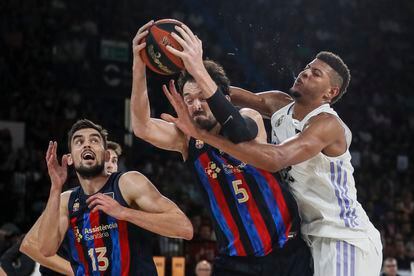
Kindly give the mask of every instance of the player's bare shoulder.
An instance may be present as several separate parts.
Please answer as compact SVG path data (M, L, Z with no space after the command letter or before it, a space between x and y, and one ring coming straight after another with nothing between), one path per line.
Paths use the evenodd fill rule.
M136 171L129 171L122 174L119 179L119 188L122 195L128 204L129 203L137 199L137 197L145 193L151 184L152 185L148 178L140 172Z

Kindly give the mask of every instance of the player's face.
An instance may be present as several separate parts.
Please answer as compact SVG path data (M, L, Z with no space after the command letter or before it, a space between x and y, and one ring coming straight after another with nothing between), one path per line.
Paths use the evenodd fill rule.
M91 178L99 175L103 173L104 169L105 159L105 152L104 143L103 139L98 131L94 129L90 128L86 128L77 131L73 134L71 142L71 156L76 172L81 176L85 178Z
M202 92L196 82L186 82L183 88L183 97L184 101L188 108L190 115L198 126L203 129L210 130L217 124L217 122L208 105L205 99L202 94Z
M307 102L314 102L325 101L327 95L329 95L332 88L330 77L334 72L334 71L329 65L319 59L315 59L310 63L300 72L293 85L291 89L292 96L298 101Z
M108 149L110 156L109 161L105 162L105 170L107 174L109 174L114 173L118 171L118 156L113 149Z

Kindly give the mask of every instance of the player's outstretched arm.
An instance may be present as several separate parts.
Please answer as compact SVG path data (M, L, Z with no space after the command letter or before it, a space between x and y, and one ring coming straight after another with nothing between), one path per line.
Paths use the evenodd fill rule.
M57 159L57 143L50 141L46 156L47 167L49 176L51 180L51 185L49 197L46 207L43 213L43 217L40 224L38 235L40 253L47 257L55 255L62 241L68 227L69 220L68 217L68 210L67 206L69 198L70 191L62 193L62 188L67 178L67 156L63 155L62 160L60 165Z
M25 236L20 246L20 251L42 265L52 270L60 273L66 275L73 275L73 271L70 262L61 257L56 254L50 257L46 257L40 253L39 247L39 243L37 238L41 219L43 219L41 215L29 231Z
M231 86L229 93L232 101L236 106L245 107L251 108L257 110L263 117L267 118L271 118L272 114L283 107L294 100L287 94L283 92L274 90L275 91L267 91L258 93L254 93L242 88Z
M131 208L123 207L116 201L107 195L99 194L94 195L88 198L87 202L92 211L100 210L118 219L127 221L147 230L164 236L176 238L181 238L189 240L193 237L193 228L191 222L175 203L163 196L145 176L137 172L132 171L126 173L119 178L119 187L124 198Z
M186 134L203 141L223 151L244 162L269 171L275 172L287 167L293 165L303 162L323 151L331 156L337 156L345 152L346 148L346 144L343 126L335 116L323 113L311 118L306 128L300 133L288 140L278 145L258 143L257 141L252 141L235 144L229 140L221 136L215 135L205 130L196 127L191 119L183 101L180 95L171 89L170 91L164 91L168 99L173 106L177 114L177 118L167 114L163 114L162 117L169 121L173 122Z
M344 130L337 118L332 115L326 114L321 114L310 120L309 124L302 132L278 145L268 144L260 144L254 141L241 143L236 145L222 137L201 130L200 139L245 162L254 166L273 172L278 171L289 166L298 164L307 160L326 150L326 152L333 156L338 156L346 151L346 144Z
M138 137L162 149L171 150L181 152L184 156L186 153L186 147L187 143L185 135L173 124L164 121L160 119L151 118L150 111L150 106L147 87L145 65L140 56L139 52L145 48L145 43L139 43L148 33L147 29L153 24L152 20L138 30L137 34L133 41L133 54L134 58L133 65L133 77L131 99L131 122L134 134Z

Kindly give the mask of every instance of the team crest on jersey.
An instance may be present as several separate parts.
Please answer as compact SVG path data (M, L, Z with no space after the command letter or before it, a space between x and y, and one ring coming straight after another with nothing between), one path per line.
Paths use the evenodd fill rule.
M203 148L204 144L204 142L200 140L197 139L195 142L195 146L198 150L199 149Z
M76 198L74 203L73 206L72 210L73 212L77 212L78 211L80 207L79 198Z
M275 123L275 127L279 127L284 119L285 115L282 115Z
M221 171L221 170L217 165L217 164L213 162L209 162L207 168L205 168L205 171L210 178L216 179L218 175Z

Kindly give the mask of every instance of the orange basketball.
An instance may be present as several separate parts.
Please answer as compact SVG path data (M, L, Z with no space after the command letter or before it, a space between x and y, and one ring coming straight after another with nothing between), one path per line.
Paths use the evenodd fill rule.
M158 74L167 75L171 75L179 72L184 69L184 65L181 59L169 52L166 48L167 44L181 51L182 49L181 45L171 36L171 32L174 32L178 34L174 28L177 25L182 25L180 21L172 19L163 19L155 22L148 30L148 35L144 39L146 42L146 46L140 53L140 55L147 67Z

